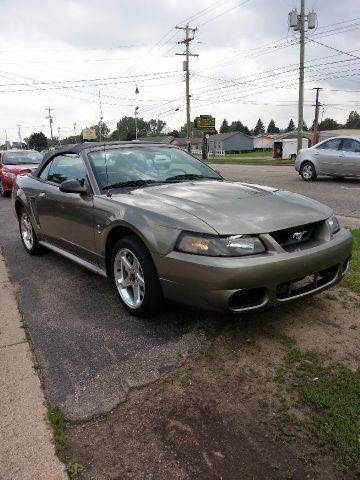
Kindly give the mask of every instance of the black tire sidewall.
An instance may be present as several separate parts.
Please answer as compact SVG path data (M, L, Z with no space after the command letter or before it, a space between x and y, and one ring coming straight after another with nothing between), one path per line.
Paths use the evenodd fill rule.
M316 172L315 167L312 162L308 161L305 161L301 166L301 176L303 180L308 182L313 181L315 180L317 176ZM311 166L312 170L312 174L311 178L304 178L303 174L303 170L306 165L307 167L307 165Z
M142 241L135 236L127 236L119 240L115 245L112 252L111 263L111 279L117 295L124 309L135 316L142 317L150 316L160 310L163 304L162 291L158 275L150 254L144 245ZM126 248L134 253L140 264L143 272L145 284L145 291L143 303L139 308L132 308L125 303L118 292L114 276L114 263L116 255L122 248Z

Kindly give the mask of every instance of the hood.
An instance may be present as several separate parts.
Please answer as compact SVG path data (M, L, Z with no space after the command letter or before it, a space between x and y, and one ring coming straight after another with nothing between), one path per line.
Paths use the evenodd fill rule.
M13 165L9 165L5 164L4 167L5 171L8 171L17 174L17 175L21 173L29 173L37 169L39 165L37 164L27 164Z
M270 187L264 187L244 183L217 181L196 181L145 187L146 188L132 190L131 195L142 197L144 206L148 197L149 201L156 200L190 213L210 226L221 235L240 234L259 234L302 225L326 219L332 214L332 210L319 202L303 196L284 191L279 191Z

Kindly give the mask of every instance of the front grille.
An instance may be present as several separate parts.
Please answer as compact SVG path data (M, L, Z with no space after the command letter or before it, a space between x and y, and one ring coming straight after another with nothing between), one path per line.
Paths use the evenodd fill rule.
M278 244L279 244L285 249L292 246L306 243L313 239L316 231L321 222L312 223L272 232L270 234Z
M279 300L283 300L298 296L318 289L334 281L337 275L339 269L339 265L335 265L317 273L282 283L277 286L277 297Z

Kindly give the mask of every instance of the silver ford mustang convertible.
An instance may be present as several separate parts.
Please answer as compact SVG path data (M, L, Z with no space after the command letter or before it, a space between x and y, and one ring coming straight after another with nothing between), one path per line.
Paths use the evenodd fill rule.
M311 199L292 193L262 186L226 181L215 171L181 149L165 145L135 142L110 142L70 145L48 153L35 171L16 178L12 196L13 208L19 223L20 236L25 249L31 255L50 249L111 280L124 308L137 317L153 315L167 299L206 309L234 313L253 310L297 299L323 291L341 280L348 269L352 245L351 236L347 230L341 228L331 209Z

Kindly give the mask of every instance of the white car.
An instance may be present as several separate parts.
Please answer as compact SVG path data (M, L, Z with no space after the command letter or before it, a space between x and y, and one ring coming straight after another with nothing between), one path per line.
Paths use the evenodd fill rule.
M295 168L305 181L315 181L318 175L325 175L337 177L360 177L360 137L347 137L333 137L318 143L310 148L299 150L295 164Z

